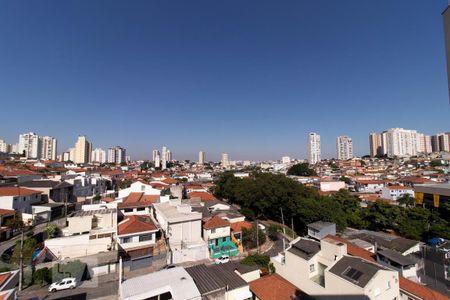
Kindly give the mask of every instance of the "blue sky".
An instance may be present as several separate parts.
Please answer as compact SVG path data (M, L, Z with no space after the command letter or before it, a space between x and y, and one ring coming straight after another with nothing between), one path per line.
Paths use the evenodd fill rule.
M412 128L428 134L450 130L449 106L441 13L447 1L399 0L363 1L359 0L227 1L66 1L0 1L0 137L11 143L16 142L20 133L33 131L41 135L51 135L58 138L60 152L73 145L78 134L85 134L95 147L124 146L134 159L150 159L152 149L166 145L173 151L175 159L195 159L199 150L206 151L208 160L217 159L222 151L229 153L231 159L277 159L284 155L305 158L307 132L314 131L322 135L323 157L335 157L335 137L344 134L353 137L356 155L368 154L368 133L394 127Z

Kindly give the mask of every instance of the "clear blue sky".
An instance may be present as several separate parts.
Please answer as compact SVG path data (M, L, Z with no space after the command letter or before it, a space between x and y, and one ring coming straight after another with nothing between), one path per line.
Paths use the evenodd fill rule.
M134 159L150 158L152 149L167 145L178 159L195 159L199 150L207 151L207 160L217 159L222 151L229 153L231 159L277 159L284 155L301 158L306 157L306 137L310 130L322 135L323 157L335 157L335 137L344 134L353 137L356 155L368 154L368 133L394 127L412 128L428 134L450 130L450 117L441 13L448 1L398 0L363 1L359 0L227 1L78 1L0 1L0 137L11 143L16 142L20 133L33 131L41 135L51 135L58 138L60 152L73 145L78 134L85 134L95 147L124 146Z

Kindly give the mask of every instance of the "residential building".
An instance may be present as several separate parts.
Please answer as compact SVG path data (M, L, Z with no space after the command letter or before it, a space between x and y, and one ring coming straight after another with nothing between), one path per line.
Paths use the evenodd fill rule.
M324 238L329 234L334 235L336 234L336 225L335 223L320 221L318 221L307 225L308 232L308 236L314 239L319 240L323 239Z
M155 195L159 196L161 194L161 190L155 188L151 185L140 181L136 181L130 185L130 187L123 189L119 190L117 199L119 200L123 199L127 197L132 193L142 193L145 195Z
M18 150L20 154L24 153L26 158L29 159L40 159L41 157L41 140L38 135L32 132L21 134L19 136L19 148Z
M239 254L238 248L236 246L231 240L230 235L230 222L218 216L214 216L203 224L203 239L208 242L208 245L210 250L210 254L212 258L217 258L223 255L234 256Z
M382 180L356 180L355 183L356 183L355 187L358 192L370 193L374 193L381 192L386 183Z
M427 154L429 154L433 152L432 147L431 136L425 135L424 138L424 152Z
M412 196L410 197L414 197L414 189L411 187L395 185L391 186L386 186L382 188L381 193L381 197L384 199L388 199L393 201L397 201L397 199L402 197L402 196L406 194Z
M437 134L438 143L439 147L439 151L448 152L450 152L450 133L441 133Z
M24 214L32 214L32 205L41 202L41 196L42 192L26 188L18 187L0 187L0 209L14 210L19 213Z
M165 146L162 147L161 160L161 169L164 170L167 168L167 147Z
M401 128L391 128L386 131L386 137L387 147L386 152L389 157L408 157L418 155L417 146L418 134L416 130L409 130Z
M315 164L321 161L321 154L320 137L321 136L316 133L312 132L308 134L308 160L310 164Z
M155 168L160 168L161 166L161 158L159 154L159 153L155 156L154 163Z
M97 254L102 252L117 251L116 241L117 231L117 210L114 208L109 208L103 204L103 208L97 205L86 205L82 206L82 210L75 212L72 216L67 219L68 226L62 230L63 237L61 237L45 240L45 246L57 259L74 258Z
M222 168L228 168L230 164L229 163L229 157L227 153L222 153L221 158L221 164Z
M198 155L198 164L203 165L205 162L205 153L204 151L200 151Z
M74 154L74 158L73 162L77 164L85 164L89 163L91 158L92 146L84 135L79 135L75 147Z
M11 144L10 147L10 153L17 154L19 153L19 144L17 143L13 144Z
M0 139L0 152L7 153L9 153L11 149L10 150L10 145L4 141L5 140Z
M130 215L123 218L125 219L118 224L118 236L119 252L122 257L133 262L133 261L147 259L154 255L154 251L157 241L159 230L149 215Z
M350 137L346 136L338 136L336 141L337 157L338 160L348 160L353 158L353 145L352 140Z
M371 157L382 156L383 154L382 135L377 133L370 133L369 137L370 149L370 155Z
M202 298L200 293L193 279L185 269L181 267L176 267L169 269L163 270L128 279L123 282L119 282L119 299L126 300L167 299L180 300L201 300Z
M160 151L156 149L152 151L152 161L156 162L154 161L156 161L156 157L160 155L159 152Z
M102 164L106 162L106 151L100 148L97 148L92 151L92 159L91 157L92 163L97 163Z
M107 159L108 163L119 164L124 163L125 161L126 153L126 149L123 148L119 146L115 146L108 149L108 157Z
M187 203L182 202L178 200L171 200L161 203L154 203L155 217L161 228L165 233L168 240L168 244L170 253L169 259L171 263L178 263L186 261L195 261L209 258L208 244L202 238L202 213L192 211L192 207Z
M281 160L282 164L289 164L291 162L291 158L288 156L283 156Z
M433 135L432 137L431 135L431 140L432 152L439 152L441 151L439 145L439 136L437 135Z
M274 274L264 276L260 278L250 282L250 289L253 295L255 300L298 300L305 299L306 297L305 293L300 290L294 285L276 273L272 273Z
M51 160L55 161L56 160L57 152L57 140L54 138L49 136L45 136L41 138L41 158L45 160Z
M271 259L277 274L290 282L303 292L314 297L336 297L362 299L399 299L399 279L398 272L387 269L381 266L357 257L347 256L347 245L325 236L320 242L303 238L298 238L292 241L286 251Z
M170 149L167 149L166 155L167 159L167 162L171 162L172 160L172 153Z

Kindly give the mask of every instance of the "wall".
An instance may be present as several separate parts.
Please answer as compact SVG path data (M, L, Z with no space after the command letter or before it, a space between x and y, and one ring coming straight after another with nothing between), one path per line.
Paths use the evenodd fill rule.
M72 217L68 218L68 227L63 229L64 236L68 236L79 233L88 232L92 229L92 222L93 216L74 216L76 217Z
M149 246L155 245L156 241L156 233L154 232L142 232L138 234L124 235L120 235L119 238L120 242L119 243L122 248L127 249L136 247ZM139 242L139 237L145 234L151 234L151 240L143 241ZM124 237L131 238L131 242L125 243L123 241Z
M69 258L73 258L96 254L100 252L108 252L108 246L112 244L111 238L98 238L90 241L88 233L83 235L79 235L59 238L50 239L45 241L45 246L50 249L51 252L61 259Z
M208 241L214 239L223 237L230 236L230 226L227 226L223 227L215 228L215 232L216 233L212 233L214 230L212 229L203 229L203 237L205 241Z

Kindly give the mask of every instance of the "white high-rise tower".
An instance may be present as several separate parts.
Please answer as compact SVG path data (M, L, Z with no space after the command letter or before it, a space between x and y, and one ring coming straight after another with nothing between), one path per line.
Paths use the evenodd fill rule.
M348 160L353 158L353 149L352 140L350 137L346 136L338 136L336 141L337 155L337 159L340 160Z
M203 165L205 162L205 152L203 151L199 151L198 158L198 164Z
M316 133L313 132L308 134L308 160L310 164L315 164L321 161L320 137L321 136Z

